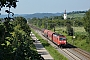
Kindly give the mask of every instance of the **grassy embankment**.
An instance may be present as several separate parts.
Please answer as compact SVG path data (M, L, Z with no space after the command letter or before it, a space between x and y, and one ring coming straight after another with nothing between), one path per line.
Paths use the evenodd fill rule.
M86 39L83 39L82 35L88 34L85 32L85 31L84 27L74 27L75 34L73 34L77 37L74 39L74 43L73 44L72 37L73 36L68 36L67 34L62 32L63 30L66 31L66 27L59 27L61 28L57 27L56 28L56 32L64 34L67 38L68 40L67 39L68 43L69 43L80 48L89 52L90 52L90 45L86 43Z
M47 41L42 38L32 29L32 31L35 35L40 41L45 48L50 54L54 59L55 60L69 60L61 54L53 47L47 42L49 41Z

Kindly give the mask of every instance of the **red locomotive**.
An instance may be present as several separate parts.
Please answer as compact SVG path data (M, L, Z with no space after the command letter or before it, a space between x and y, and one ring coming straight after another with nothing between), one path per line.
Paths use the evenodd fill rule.
M53 42L59 46L62 47L60 46L66 45L67 41L66 42L66 37L63 35L58 34L49 30L44 30L44 36L48 38Z

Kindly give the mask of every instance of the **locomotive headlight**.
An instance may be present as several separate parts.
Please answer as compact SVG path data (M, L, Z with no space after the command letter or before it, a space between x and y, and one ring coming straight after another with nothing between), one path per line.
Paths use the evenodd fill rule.
M66 41L63 42L66 43Z
M66 41L63 42L66 44Z
M60 42L61 44L61 41Z
M64 42L66 42L65 40Z

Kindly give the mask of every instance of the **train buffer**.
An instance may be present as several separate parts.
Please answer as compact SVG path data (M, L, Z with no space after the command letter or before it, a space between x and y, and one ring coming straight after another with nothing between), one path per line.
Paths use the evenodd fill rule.
M31 38L35 41L33 42L37 50L38 54L40 54L44 59L45 60L54 60L47 50L46 50L40 42L35 36L32 32L31 34Z

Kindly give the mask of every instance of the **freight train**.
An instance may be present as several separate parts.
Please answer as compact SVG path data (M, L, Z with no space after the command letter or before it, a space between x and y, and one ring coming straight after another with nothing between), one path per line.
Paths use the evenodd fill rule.
M61 47L67 44L67 41L65 36L61 34L56 34L58 33L53 32L50 30L45 29L43 32L45 37L46 37L54 43L59 47Z

